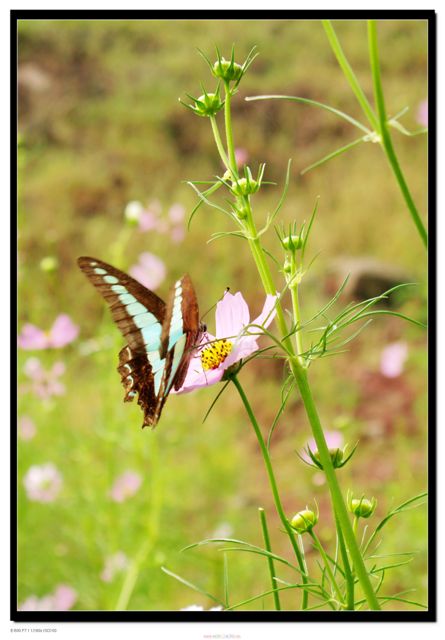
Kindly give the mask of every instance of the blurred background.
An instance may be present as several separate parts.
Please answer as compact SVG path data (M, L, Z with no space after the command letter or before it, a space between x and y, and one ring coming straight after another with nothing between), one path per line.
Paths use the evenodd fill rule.
M292 161L291 183L280 219L306 221L320 196L308 257L318 256L302 284L302 319L310 317L328 301L346 273L352 275L341 305L381 292L398 282L418 283L396 299L393 309L426 321L426 254L379 145L363 144L302 176L300 170L358 137L351 125L320 109L285 101L244 102L245 96L274 93L301 96L329 104L363 121L362 114L335 60L320 22L283 20L221 21L80 21L22 20L19 24L19 218L18 241L19 307L19 529L18 602L24 609L177 610L194 605L209 608L215 603L161 572L162 565L219 598L224 597L223 556L214 545L180 553L184 546L212 536L232 537L262 545L257 507L267 511L274 552L290 557L288 541L276 516L258 445L235 390L229 387L204 423L203 419L219 387L169 398L156 431L141 430L142 413L136 403L123 405L123 390L115 367L123 341L101 299L77 268L76 257L90 254L129 272L164 298L173 280L186 271L193 277L202 313L217 302L226 287L242 292L255 318L263 306L264 295L246 243L231 237L206 244L212 232L230 230L229 220L213 209L200 207L188 233L185 225L197 198L185 180L210 180L223 173L207 119L196 117L177 101L216 87L197 47L214 60L216 44L226 58L234 42L239 63L256 44L260 54L243 80L233 103L234 136L239 160L255 169L265 161L267 186L253 199L259 227L280 197L289 157ZM321 418L333 441L360 445L353 459L339 474L342 489L379 500L370 528L391 508L426 489L426 351L424 330L397 319L383 316L349 345L349 352L315 362L309 374ZM427 25L424 21L387 21L377 24L387 111L391 116L410 106L402 122L411 131L424 126L427 91ZM319 536L331 551L335 543L324 475L304 465L296 455L311 437L299 396L293 394L272 441L272 460L288 517L317 499L320 509ZM378 554L415 550L413 561L389 573L382 591L386 595L415 587L414 599L426 603L426 509L421 506L388 523ZM266 435L279 405L285 374L280 361L257 359L243 369L241 378ZM427 210L427 136L408 137L394 131L395 145L413 197L424 218ZM249 554L227 555L231 605L269 589L265 559ZM372 86L364 21L340 22L334 25L351 64L370 98ZM299 600L294 592L283 592L283 608L295 608ZM269 250L282 260L274 232L264 239ZM268 596L243 608L273 609ZM204 318L213 332L214 311ZM403 603L391 603L391 608L411 608ZM318 569L308 548L310 567Z

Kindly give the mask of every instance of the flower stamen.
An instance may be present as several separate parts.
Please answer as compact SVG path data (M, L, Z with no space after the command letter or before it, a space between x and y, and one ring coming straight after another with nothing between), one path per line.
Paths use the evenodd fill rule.
M218 368L224 361L232 350L233 346L231 342L224 338L213 342L211 344L201 351L201 359L203 370L213 370Z

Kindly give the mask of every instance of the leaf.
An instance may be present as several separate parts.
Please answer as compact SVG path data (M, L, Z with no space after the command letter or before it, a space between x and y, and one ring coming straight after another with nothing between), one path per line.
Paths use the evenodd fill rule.
M167 569L166 567L162 566L161 569L164 573L174 578L186 586L194 590L217 603L223 607L224 603L214 596L206 591Z
M318 167L332 159L342 154L356 146L361 143L366 141L366 137L361 137L347 144L328 154L319 160L304 168L299 174L304 175L308 172Z

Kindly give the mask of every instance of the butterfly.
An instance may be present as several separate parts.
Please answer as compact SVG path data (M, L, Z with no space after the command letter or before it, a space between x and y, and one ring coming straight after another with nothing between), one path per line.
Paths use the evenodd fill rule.
M199 344L206 329L199 319L199 309L196 295L191 279L187 274L175 282L171 289L167 303L137 281L118 269L96 258L80 257L77 262L80 268L109 305L113 318L128 344L120 350L118 368L125 391L124 402L132 401L136 395L144 414L143 428L147 426L153 427L157 424L168 395L172 389L179 390L184 381L194 347Z

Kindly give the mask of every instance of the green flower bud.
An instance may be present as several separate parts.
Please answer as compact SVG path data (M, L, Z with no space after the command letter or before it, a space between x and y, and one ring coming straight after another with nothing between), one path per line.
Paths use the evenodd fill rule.
M352 513L357 517L368 518L374 513L377 503L377 501L374 497L370 500L363 497L359 499L353 497L351 492L348 496L348 507L351 513Z
M52 256L45 256L40 262L40 269L45 272L50 273L55 271L58 267L58 261L56 257Z
M330 455L334 468L338 468L342 466L342 464L344 457L344 450L340 448L330 448L329 451ZM318 450L313 453L314 457L321 465L319 453Z
M286 251L293 251L301 249L303 244L303 239L301 235L290 235L282 238L282 245Z
M242 66L232 60L228 61L223 58L221 58L215 62L212 69L213 73L216 77L229 82L234 81L238 81L242 76L244 71Z
M214 116L224 107L224 101L220 99L219 89L214 93L205 93L198 98L195 98L187 93L187 95L192 102L191 105L185 103L180 100L181 103L198 115L204 117L209 117Z
M293 266L291 261L287 258L286 259L283 266L283 272L286 274L291 274L292 272Z
M237 182L232 182L231 188L234 194L241 196L246 196L257 192L260 186L259 182L253 179L244 178L240 178Z
M306 509L301 511L294 515L290 524L297 532L297 533L302 534L306 532L311 531L318 521L318 516L313 511L306 508Z

